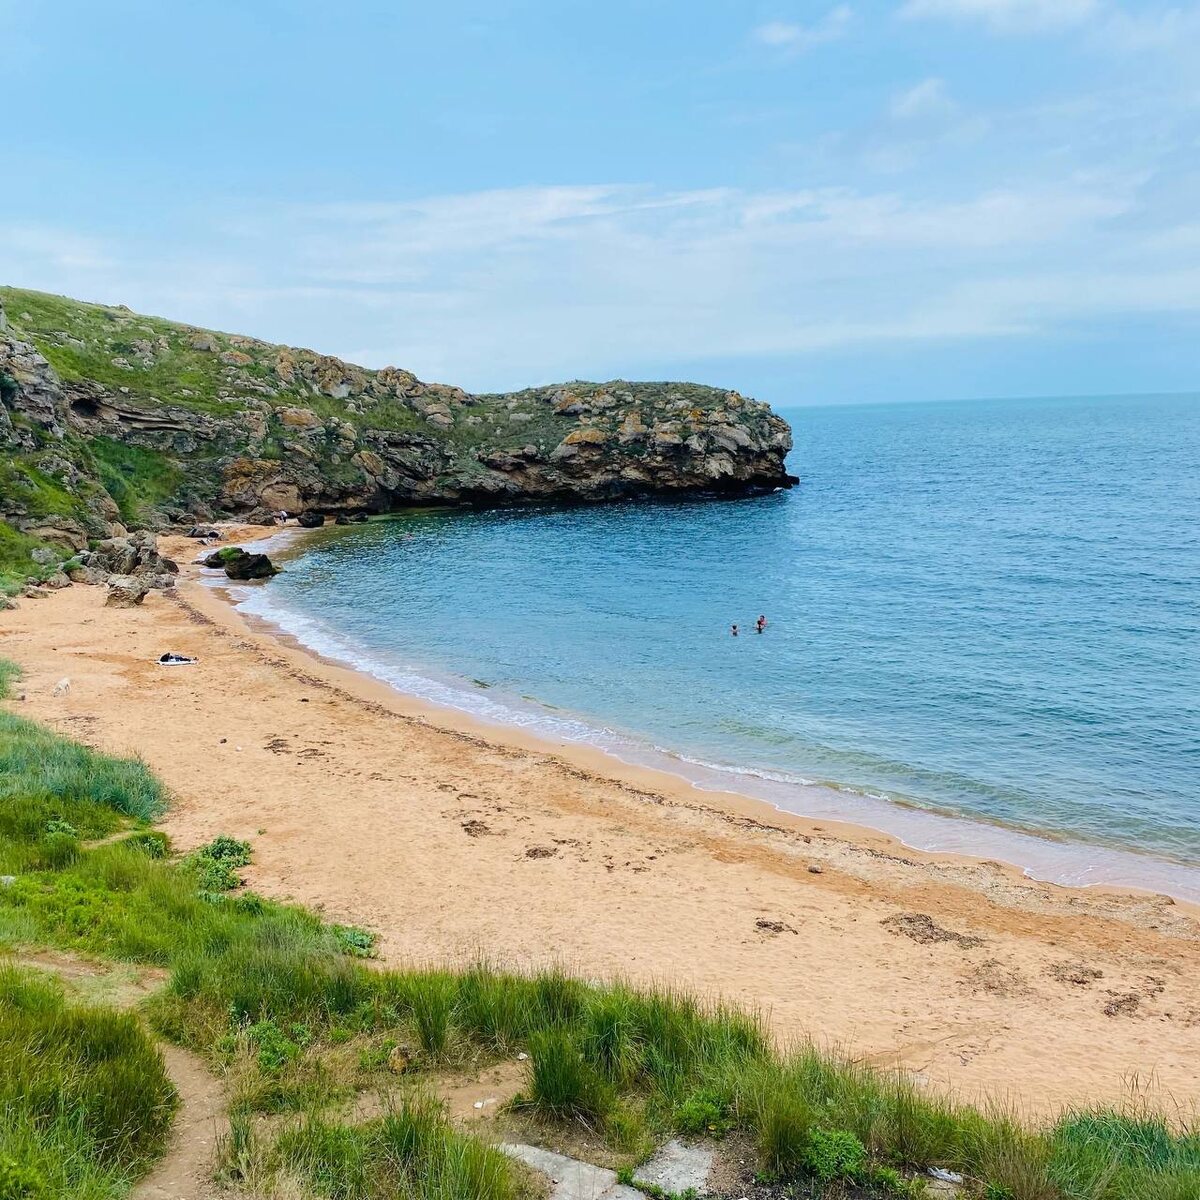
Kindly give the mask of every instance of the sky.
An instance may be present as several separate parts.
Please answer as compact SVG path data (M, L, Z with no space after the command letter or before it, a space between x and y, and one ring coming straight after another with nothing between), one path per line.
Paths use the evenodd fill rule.
M158 0L0 0L0 60L7 94L0 129L0 282L61 293L336 354L372 367L393 364L482 392L575 378L684 378L732 387L777 404L1200 390L1200 0L861 0L845 3L750 0L440 1L210 0L165 4Z

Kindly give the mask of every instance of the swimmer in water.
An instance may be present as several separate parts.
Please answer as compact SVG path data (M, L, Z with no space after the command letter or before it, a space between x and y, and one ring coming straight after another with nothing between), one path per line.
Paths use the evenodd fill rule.
M739 629L737 624L732 624L730 628L731 628L731 635L735 637L739 636Z
M767 625L767 620L765 615L760 615L756 622L756 631L760 634L764 631Z

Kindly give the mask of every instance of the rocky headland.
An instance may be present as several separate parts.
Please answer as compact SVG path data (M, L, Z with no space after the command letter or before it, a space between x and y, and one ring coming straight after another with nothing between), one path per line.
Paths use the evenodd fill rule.
M746 496L792 485L783 461L791 446L791 429L766 405L727 390L685 383L576 382L495 395L473 395L453 386L423 382L401 368L369 370L324 355L40 293L4 288L0 294L0 554L25 560L41 540L78 552L97 539L222 517L269 523L276 512L345 518L423 504L494 505L531 501L594 502L635 497L686 495Z

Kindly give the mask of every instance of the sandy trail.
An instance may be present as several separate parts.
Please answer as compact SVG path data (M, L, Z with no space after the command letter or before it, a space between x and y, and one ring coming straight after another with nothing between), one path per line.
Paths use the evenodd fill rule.
M167 1147L151 1171L131 1189L130 1200L202 1200L216 1193L212 1177L219 1133L226 1123L226 1101L222 1085L198 1056L161 1040L158 1044L168 1074L180 1098ZM127 1011L164 985L168 973L160 969L119 964L102 964L57 951L22 952L12 962L58 976L78 999Z
M182 850L223 832L253 841L252 887L378 930L387 959L464 962L479 955L520 967L559 961L584 976L669 981L765 1010L781 1040L808 1035L878 1064L899 1064L932 1085L997 1094L1040 1112L1083 1100L1121 1101L1134 1079L1160 1101L1193 1109L1200 1100L1200 925L1192 908L1158 897L1065 889L1034 883L999 865L908 852L882 835L790 819L754 802L696 792L679 781L572 748L541 744L431 710L249 627L188 568L177 596L151 595L141 610L105 610L103 589L75 587L0 615L0 652L26 671L14 709L104 750L140 753L177 794L164 826ZM152 660L167 649L200 656L197 666L162 670ZM178 540L165 548L183 563L195 557L196 544ZM73 683L67 696L51 695L64 675Z

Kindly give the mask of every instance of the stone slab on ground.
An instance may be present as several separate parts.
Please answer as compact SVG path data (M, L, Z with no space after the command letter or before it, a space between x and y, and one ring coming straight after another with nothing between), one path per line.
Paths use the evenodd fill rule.
M653 1157L635 1171L636 1181L652 1184L668 1193L684 1193L691 1189L701 1196L705 1194L714 1158L712 1149L702 1145L690 1145L671 1139Z
M551 1200L644 1200L643 1193L618 1183L616 1173L542 1148L524 1144L504 1143L499 1148L505 1153L547 1176L552 1182Z

